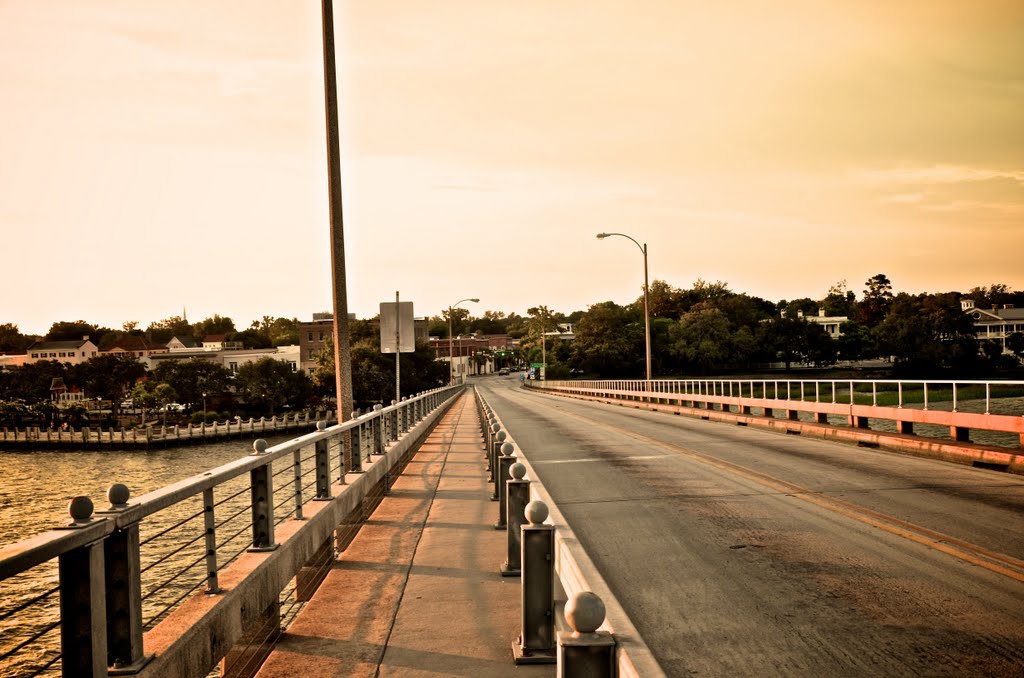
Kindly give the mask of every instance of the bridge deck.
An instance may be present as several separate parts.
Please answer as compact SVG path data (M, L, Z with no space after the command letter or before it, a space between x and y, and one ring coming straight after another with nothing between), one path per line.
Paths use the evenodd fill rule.
M554 676L555 666L514 666L510 644L518 634L520 607L520 579L500 577L499 570L506 551L506 533L492 527L497 518L497 504L490 501L480 426L471 394L465 394L454 404L412 459L399 479L340 558L298 618L291 624L258 674L260 678L295 676L374 676L378 670L382 676Z

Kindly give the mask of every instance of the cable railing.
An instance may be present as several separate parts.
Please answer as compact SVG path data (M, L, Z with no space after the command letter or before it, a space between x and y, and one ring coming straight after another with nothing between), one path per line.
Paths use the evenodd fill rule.
M225 595L220 582L224 572L273 553L307 525L306 519L332 500L343 504L366 470L388 482L390 473L377 463L410 431L431 419L463 386L442 388L361 414L330 428L320 421L317 431L271 447L262 439L256 440L251 454L134 499L126 486L114 483L107 494L110 506L97 512L87 497L76 497L69 506L70 524L0 549L0 675L107 675L108 667L123 672L143 667L152 657L142 638L199 596ZM287 599L283 616L293 618L300 601L298 571L287 570L280 577L286 583L276 595ZM329 538L310 557L303 567L325 572L334 555ZM380 490L371 482L358 487L360 505ZM409 453L386 462L398 466ZM232 578L232 589L243 588ZM308 577L300 583L308 590Z

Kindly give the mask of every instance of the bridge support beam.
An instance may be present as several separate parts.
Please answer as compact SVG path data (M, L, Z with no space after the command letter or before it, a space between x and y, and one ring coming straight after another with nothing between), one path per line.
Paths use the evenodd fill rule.
M913 422L909 421L896 421L897 433L908 435L913 435Z
M828 424L828 417L827 413L817 412L815 415L815 422L819 424Z
M869 418L867 417L856 415L851 415L849 423L851 427L861 429L869 429Z
M958 442L970 442L970 429L966 427L950 426L950 432L951 438Z

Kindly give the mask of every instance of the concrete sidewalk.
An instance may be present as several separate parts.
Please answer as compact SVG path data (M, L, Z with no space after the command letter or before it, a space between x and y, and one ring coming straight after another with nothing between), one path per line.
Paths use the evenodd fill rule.
M510 646L519 633L520 579L500 577L499 569L506 556L506 533L493 527L497 519L497 502L491 502L480 426L472 392L467 392L456 401L413 457L393 487L336 563L310 602L284 634L258 675L262 678L294 676L555 676L555 666L515 666Z

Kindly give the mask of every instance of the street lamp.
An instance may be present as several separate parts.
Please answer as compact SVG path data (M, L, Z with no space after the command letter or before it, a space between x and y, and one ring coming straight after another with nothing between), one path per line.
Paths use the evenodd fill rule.
M467 298L459 301L449 307L449 356L450 376L449 385L454 384L454 372L453 367L454 363L453 346L453 328L452 317L454 308L465 302L479 302L479 298Z
M603 233L598 233L596 237L600 240L604 239L610 236L619 236L627 238L635 243L643 254L644 268L644 304L645 326L646 368L646 372L647 388L649 389L652 376L651 347L650 331L649 308L649 297L647 247L646 242L642 245L630 236L622 233Z

